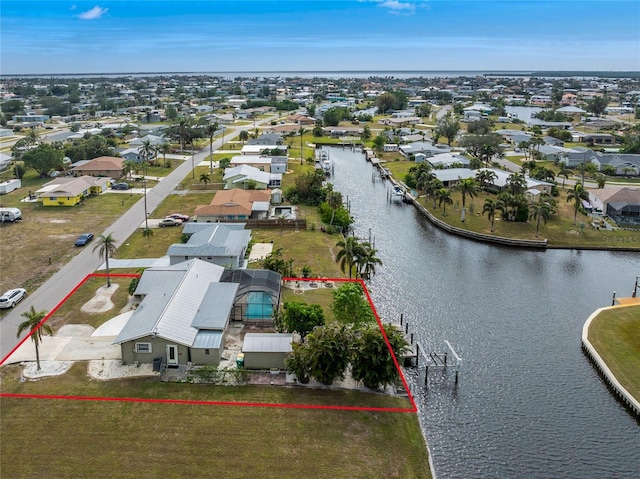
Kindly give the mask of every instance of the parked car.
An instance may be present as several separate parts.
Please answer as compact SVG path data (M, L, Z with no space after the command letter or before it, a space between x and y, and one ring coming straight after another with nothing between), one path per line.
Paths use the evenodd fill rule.
M182 225L183 222L181 220L167 217L167 218L162 219L159 223L160 228L161 227L170 226L178 226Z
M0 308L12 308L26 297L26 290L21 288L11 289L4 293L0 298Z
M120 183L116 183L111 186L111 189L118 190L126 190L130 189L130 187L128 183L122 182L118 182Z
M93 233L84 233L77 238L75 242L75 246L85 246L92 240L94 236Z
M176 213L168 215L165 217L167 218L177 219L183 222L187 222L188 221L190 217L187 215Z

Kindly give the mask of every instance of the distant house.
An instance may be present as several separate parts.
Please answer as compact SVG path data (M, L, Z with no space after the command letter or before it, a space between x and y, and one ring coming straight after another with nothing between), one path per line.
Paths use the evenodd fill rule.
M288 150L288 145L276 144L247 144L242 147L241 152L241 156L259 156L263 155L265 150L269 150L269 152L274 150L278 150L286 154Z
M471 170L467 168L450 168L441 170L435 169L432 172L436 178L442 182L444 187L452 187L463 179L474 178L476 174L475 170Z
M448 145L442 144L433 145L431 142L422 141L418 141L412 143L399 146L399 150L404 156L408 158L411 154L416 155L420 153L424 154L426 157L430 157L444 153L448 153L451 149Z
M103 156L90 160L77 162L72 168L72 170L75 176L82 176L87 175L100 177L101 176L116 178L120 178L123 174L123 158L113 157L107 157Z
M197 259L222 266L232 268L242 267L244 258L251 235L251 230L244 229L245 223L200 223L191 222L184 224L183 233L190 236L186 243L172 244L167 251L171 265L193 259Z
M240 221L250 219L266 219L268 216L270 201L270 190L244 190L235 188L228 190L222 190L217 192L209 205L203 205L197 206L194 212L197 217L199 223L206 223L222 221Z
M153 146L163 144L168 142L163 136L159 136L150 134L143 137L133 138L129 143L129 147L138 147L143 146L146 141L148 141L152 147Z
M295 115L291 115L286 118L287 121L293 123L300 125L314 125L315 123L315 119L301 114L293 114Z
M584 143L588 145L611 145L615 144L615 138L613 135L604 133L590 133L574 132L572 134L573 140Z
M225 189L238 188L247 190L251 184L254 189L261 190L280 186L282 179L282 173L271 173L259 170L260 169L247 165L243 165L233 168L226 168L223 178L225 185Z
M261 171L270 172L271 168L272 159L270 156L254 155L239 155L231 158L230 163L230 167L238 167L244 165L251 166Z
M282 137L279 133L273 132L263 134L257 138L248 140L246 145L260 145L265 146L265 145L269 146L276 145L280 146L283 142Z
M455 154L448 152L450 153L444 153L431 157L426 158L426 161L430 163L433 167L438 168L464 167L469 167L470 163L470 159L462 155Z
M108 187L109 179L105 177L80 176L82 177L59 177L45 184L38 190L35 193L38 199L42 201L43 206L74 206L82 202L85 197L99 194L105 191Z

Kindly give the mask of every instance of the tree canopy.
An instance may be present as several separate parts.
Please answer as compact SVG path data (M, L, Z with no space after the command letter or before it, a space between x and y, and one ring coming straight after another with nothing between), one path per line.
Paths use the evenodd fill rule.
M41 144L36 147L25 152L22 156L25 167L34 169L39 175L43 177L47 176L50 171L63 167L64 152L60 149L50 144Z
M352 324L357 325L375 322L375 318L370 304L365 297L362 287L359 283L353 282L348 282L333 291L333 302L331 308L335 319L344 324Z
M325 324L325 317L322 307L318 304L308 304L297 301L288 301L284 303L283 311L278 319L279 329L283 329L288 333L297 332L304 338L317 326L321 326Z

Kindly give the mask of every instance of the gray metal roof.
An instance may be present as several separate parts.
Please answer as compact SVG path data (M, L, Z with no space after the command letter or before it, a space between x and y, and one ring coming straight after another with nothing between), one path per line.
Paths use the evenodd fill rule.
M278 333L247 333L245 336L242 351L246 353L249 352L283 352L287 353L292 351L292 334Z
M225 330L228 324L230 313L234 303L238 287L238 283L211 283L196 313L191 326L201 330L205 329L210 330Z
M167 252L169 256L228 257L238 257L244 254L250 240L251 234L251 230L231 228L227 224L219 223L207 223L208 228L198 228L191 236L186 244L174 244L169 247ZM186 226L183 232L187 233Z
M206 349L216 349L221 347L222 343L223 335L223 331L200 330L197 334L192 345L193 348Z
M172 274L175 270L168 268L173 279L165 282L158 282L158 287L149 292L114 341L116 344L152 335L156 335L183 345L191 346L197 333L197 329L191 326L195 316L207 293L210 283L219 281L224 268L214 264L199 260L185 261L186 269L180 278Z

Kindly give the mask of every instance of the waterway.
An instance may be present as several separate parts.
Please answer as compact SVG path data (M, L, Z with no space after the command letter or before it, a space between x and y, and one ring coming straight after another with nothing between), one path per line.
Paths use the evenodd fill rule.
M402 312L417 340L429 351L445 352L444 340L450 341L464 360L457 388L451 375L431 370L428 389L423 389L424 373L414 381L414 392L438 478L576 478L640 478L640 425L612 396L579 348L582 324L595 309L610 305L614 289L619 296L630 296L640 268L639 255L631 253L564 250L530 251L483 244L447 234L430 224L412 206L387 201L387 183L372 180L372 168L360 152L335 148L329 149L336 170L331 180L349 201L356 235L364 240L371 236L383 264L369 285L378 312L384 321L397 320Z

